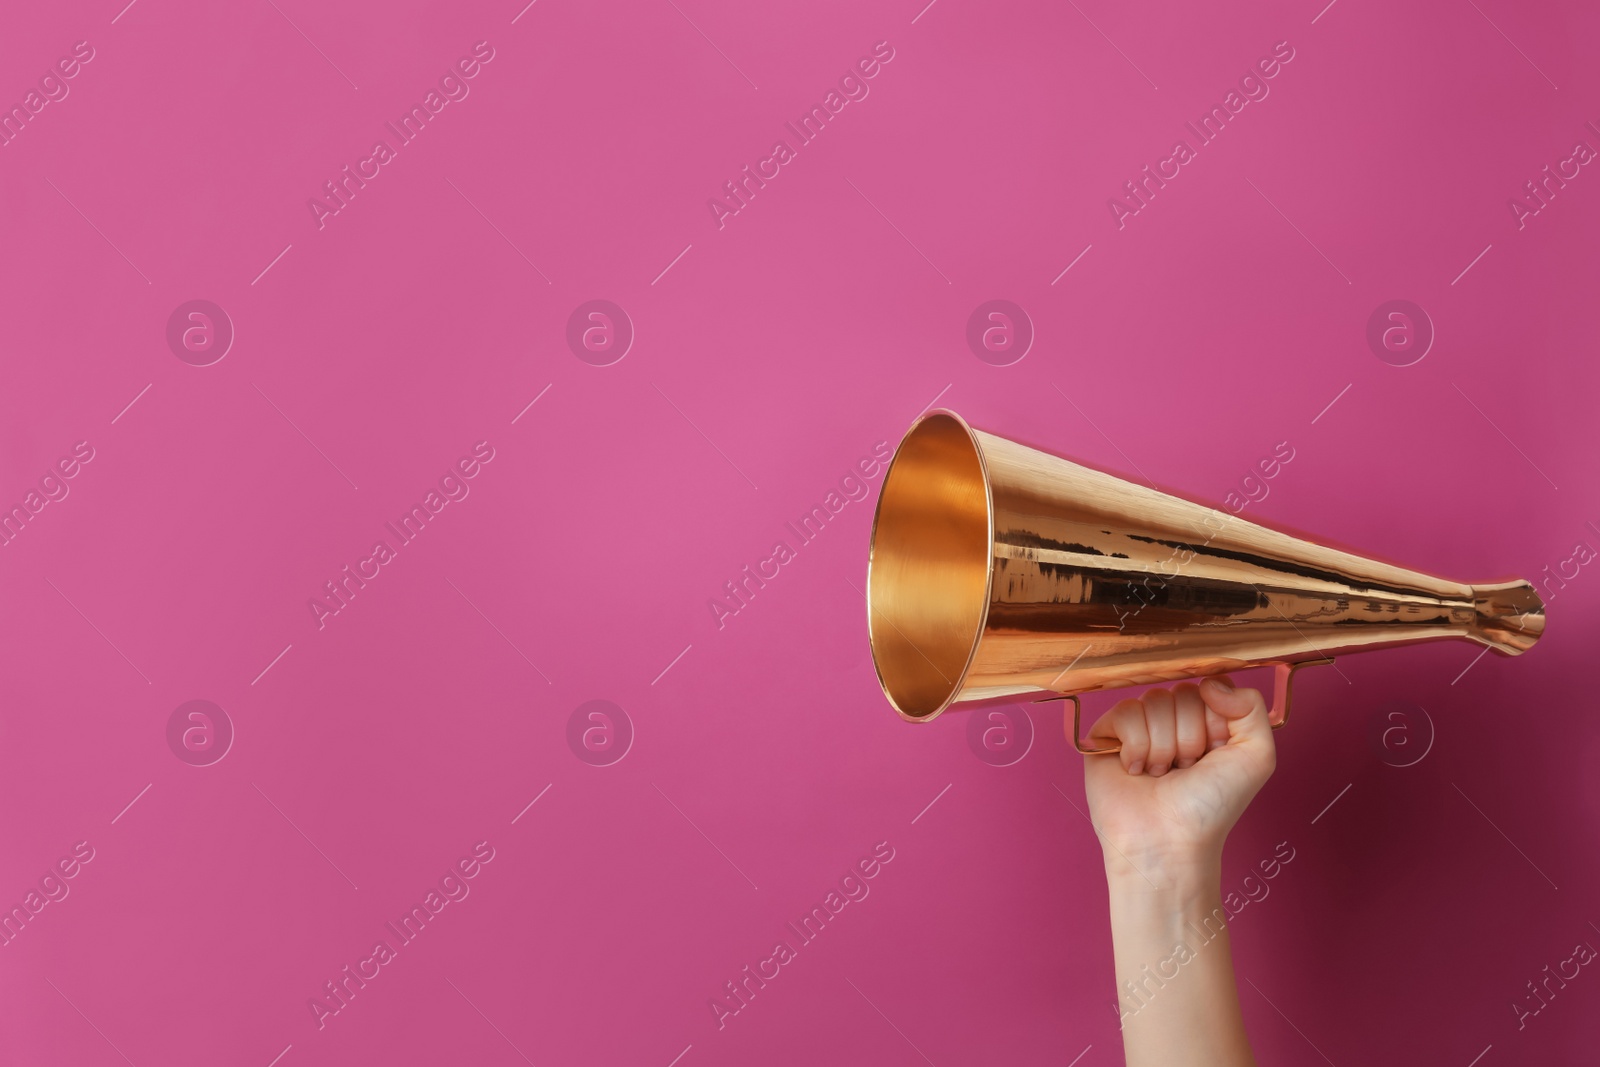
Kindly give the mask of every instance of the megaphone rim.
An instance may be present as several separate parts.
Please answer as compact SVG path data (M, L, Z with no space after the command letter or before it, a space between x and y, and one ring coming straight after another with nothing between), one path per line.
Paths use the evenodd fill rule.
M886 469L875 508L869 540L868 569L865 594L869 640L875 673L886 699L901 718L910 722L928 722L938 717L955 702L976 657L987 624L994 579L994 496L987 459L972 425L955 410L940 407L927 410L918 416L902 436ZM880 660L878 643L874 629L873 579L883 507L897 463L920 429L937 419L952 422L961 429L977 463L985 498L986 525L985 574L982 604L963 664L955 679L949 681L948 691L937 706L925 714L915 714L906 710L891 690Z

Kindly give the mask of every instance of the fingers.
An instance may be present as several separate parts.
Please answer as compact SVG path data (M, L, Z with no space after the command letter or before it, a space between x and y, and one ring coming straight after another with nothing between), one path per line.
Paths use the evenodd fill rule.
M1124 770L1131 775L1141 774L1145 770L1149 749L1149 733L1146 725L1144 707L1138 700L1124 698L1098 720L1090 732L1090 737L1115 738L1121 742L1120 759Z
M1180 770L1190 767L1208 750L1209 744L1208 728L1205 707L1197 686L1185 683L1175 687L1173 692L1176 732L1176 765Z
M1175 702L1172 692L1162 689L1154 689L1147 692L1142 699L1150 742L1148 761L1148 773L1158 778L1171 768L1177 757L1177 744Z
M1151 689L1140 699L1123 699L1103 715L1090 730L1090 736L1120 741L1120 762L1126 774L1161 777L1173 769L1187 769L1197 764L1206 753L1238 740L1271 751L1272 741L1268 714L1261 693L1254 689L1235 689L1227 676L1207 678L1198 686L1187 682L1172 689Z

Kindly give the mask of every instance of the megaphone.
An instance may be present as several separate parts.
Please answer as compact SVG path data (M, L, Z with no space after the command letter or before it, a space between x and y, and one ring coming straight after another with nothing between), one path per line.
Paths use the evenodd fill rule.
M1347 654L1425 641L1462 638L1507 656L1531 649L1544 630L1544 605L1529 581L1467 586L1303 540L974 428L952 411L940 409L920 416L901 441L885 476L873 521L866 596L871 649L878 678L890 705L906 720L930 721L948 708L968 709L1029 699L1070 699L1075 703L1074 743L1086 755L1118 751L1116 743L1090 745L1078 736L1078 694L1270 666L1276 668L1272 724L1287 722L1294 671Z

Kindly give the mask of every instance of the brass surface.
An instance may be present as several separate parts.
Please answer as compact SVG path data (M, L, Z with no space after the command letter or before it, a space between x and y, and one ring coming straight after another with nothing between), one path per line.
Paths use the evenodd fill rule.
M1268 665L1298 663L1420 641L1463 638L1508 656L1527 651L1544 631L1544 605L1526 580L1477 586L1452 582L1314 543L1089 468L973 428L951 411L937 410L920 417L901 442L882 486L873 525L867 591L869 635L877 676L890 703L906 720L927 721L946 710L1193 678Z

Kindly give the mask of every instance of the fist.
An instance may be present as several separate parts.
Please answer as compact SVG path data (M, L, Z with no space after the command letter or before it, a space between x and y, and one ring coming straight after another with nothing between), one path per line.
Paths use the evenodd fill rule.
M1107 864L1216 862L1226 835L1275 768L1275 746L1265 704L1259 690L1234 688L1229 678L1216 676L1196 685L1187 683L1121 701L1100 718L1088 733L1091 740L1118 740L1120 753L1086 757L1085 778L1092 819L1106 849ZM1073 729L1069 713L1064 727Z

